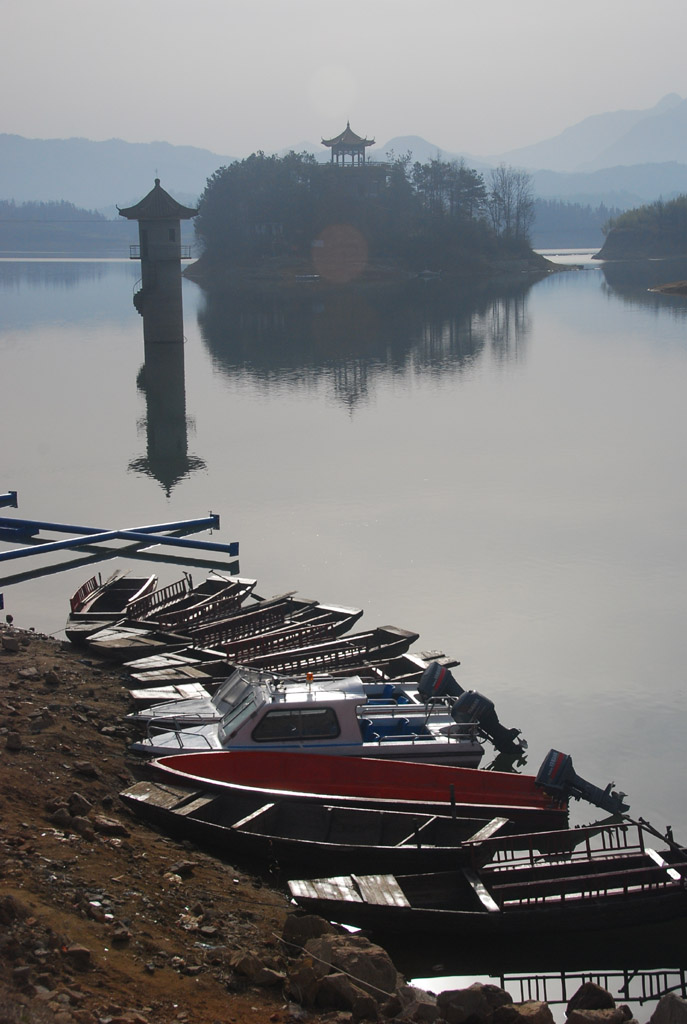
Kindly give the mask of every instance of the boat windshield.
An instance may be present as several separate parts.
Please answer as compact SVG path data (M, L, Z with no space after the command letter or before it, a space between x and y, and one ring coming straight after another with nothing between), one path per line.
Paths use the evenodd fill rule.
M241 671L237 670L229 677L225 680L216 692L212 699L212 703L220 712L225 713L243 700L247 691L252 688L252 683Z
M262 701L262 695L251 686L239 701L231 706L221 720L218 732L220 743L224 744L227 738L251 716Z

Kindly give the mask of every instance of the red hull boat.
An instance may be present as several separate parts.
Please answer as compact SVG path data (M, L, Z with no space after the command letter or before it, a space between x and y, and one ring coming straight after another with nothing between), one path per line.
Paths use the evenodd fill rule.
M164 756L151 761L152 766L180 784L195 787L264 793L266 798L308 798L329 803L364 806L393 806L402 809L446 813L455 807L457 813L507 816L522 826L540 830L567 827L567 801L553 798L539 786L533 776L466 768L370 758L274 751L213 751Z

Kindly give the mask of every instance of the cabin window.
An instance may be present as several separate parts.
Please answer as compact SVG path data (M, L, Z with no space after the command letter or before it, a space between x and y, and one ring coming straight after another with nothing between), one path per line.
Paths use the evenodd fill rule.
M232 705L221 720L219 728L219 739L222 744L255 712L256 706L256 695L251 687L244 695L236 705Z
M253 731L252 738L256 742L280 740L325 739L337 737L340 731L336 714L332 708L314 708L312 709L277 709L267 712Z

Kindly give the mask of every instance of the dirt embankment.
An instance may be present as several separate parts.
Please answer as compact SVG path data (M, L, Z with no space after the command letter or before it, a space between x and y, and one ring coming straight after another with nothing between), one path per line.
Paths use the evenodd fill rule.
M2 624L0 642L14 636L16 651L0 647L0 755L3 781L0 802L0 1019L57 1021L61 1024L130 1021L138 1024L290 1021L293 1013L280 987L255 987L232 968L232 956L252 949L264 964L278 966L280 939L289 907L284 893L242 870L166 838L130 816L117 797L143 770L126 753L128 730L121 720L128 707L126 676L46 637L8 630Z

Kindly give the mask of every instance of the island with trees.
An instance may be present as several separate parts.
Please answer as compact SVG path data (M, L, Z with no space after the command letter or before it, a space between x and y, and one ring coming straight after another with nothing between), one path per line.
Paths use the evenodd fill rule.
M280 157L259 152L221 168L210 177L199 202L195 225L202 256L185 273L201 283L288 285L307 282L338 286L355 282L376 284L415 278L488 276L507 267L542 273L548 264L531 250L529 236L535 210L529 174L503 166L492 170L489 181L462 162L433 159L426 163L412 162L411 153L399 156L390 153L385 163L365 162L363 150L355 160L321 163L309 154L292 152ZM324 145L332 145L343 138L359 138L348 130ZM370 141L359 139L360 149Z
M595 258L606 260L632 260L661 259L687 256L687 195L682 195L668 201L660 200L622 213L610 219L606 227L606 237L603 247Z

